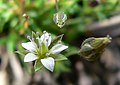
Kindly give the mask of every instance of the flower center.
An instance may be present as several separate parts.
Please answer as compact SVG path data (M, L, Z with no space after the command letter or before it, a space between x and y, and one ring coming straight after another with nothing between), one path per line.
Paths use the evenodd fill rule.
M39 58L41 59L47 57L46 55L48 52L48 48L43 42L39 48L38 47L36 52L38 57Z

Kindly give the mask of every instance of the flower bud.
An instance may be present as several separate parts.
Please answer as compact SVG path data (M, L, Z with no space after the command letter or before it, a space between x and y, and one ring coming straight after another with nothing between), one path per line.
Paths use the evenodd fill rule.
M111 37L107 35L107 37L99 38L94 38L94 37L86 39L83 43L82 42L81 48L79 52L80 56L81 56L85 59L89 61L94 61L99 58L104 51L104 50L106 47L111 41Z
M67 15L63 12L56 12L58 13L54 14L53 19L55 23L56 25L57 23L57 26L61 28L65 25L65 21L67 20Z

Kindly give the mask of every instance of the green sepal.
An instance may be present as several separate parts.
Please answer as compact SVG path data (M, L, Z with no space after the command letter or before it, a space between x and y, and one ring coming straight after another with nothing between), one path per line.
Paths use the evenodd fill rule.
M93 48L94 46L94 49L96 49L103 45L103 43L104 39L95 38L92 42L91 40L91 43L90 43Z
M22 56L25 56L25 54L19 51L16 51L14 52Z
M50 49L57 43L62 40L62 38L64 34L58 36L54 39L53 40L50 45L49 48Z
M54 58L56 60L54 61L59 61L68 60L67 57L63 56L65 55L59 54L51 54L50 56Z
M39 39L38 41L36 33L32 31L32 38L34 39L35 43L37 43L38 46L39 44Z
M102 54L103 53L94 53L90 55L85 57L86 59L86 60L90 61L94 61L98 59L99 59Z
M43 66L42 65L40 61L40 59L36 60L35 63L34 68L35 72L36 72L42 69Z
M84 56L88 56L93 53L94 50L92 46L88 44L86 44L82 46L79 52L80 54L80 55Z
M87 43L90 44L90 42L94 40L96 38L92 37L90 38L89 38L83 41L84 42L80 45L82 46Z
M86 52L94 49L91 45L87 44L83 45L85 46L82 46L81 50L80 48L81 52Z
M32 31L32 38L36 39L36 33Z
M79 52L79 48L72 46L70 47L68 48L70 49L67 49L65 54L63 54L67 57L78 54Z
M47 53L48 51L48 47L44 44L46 43L42 43L40 49L41 47L41 55L43 55Z

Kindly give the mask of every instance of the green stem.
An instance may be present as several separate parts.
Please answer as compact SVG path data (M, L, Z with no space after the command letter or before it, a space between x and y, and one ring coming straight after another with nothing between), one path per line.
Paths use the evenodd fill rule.
M33 62L32 61L32 65L31 72L32 72L31 77L29 84L29 85L33 85L34 83L34 76L35 74Z
M59 1L55 0L56 6L56 12L58 12L59 11L58 2Z

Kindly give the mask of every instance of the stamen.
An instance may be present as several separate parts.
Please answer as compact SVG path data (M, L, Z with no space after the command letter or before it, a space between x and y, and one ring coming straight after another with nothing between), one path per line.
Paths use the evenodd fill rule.
M46 32L47 31L43 31L44 35Z
M46 53L46 56L49 57L50 53Z
M30 39L30 36L27 36L28 39Z
M38 32L36 32L36 36L39 37L40 33Z
M32 43L32 39L29 37L31 36L27 36L27 37Z
M38 37L35 38L38 39L39 39L39 35Z
M63 42L59 41L58 40L58 44L61 44Z

